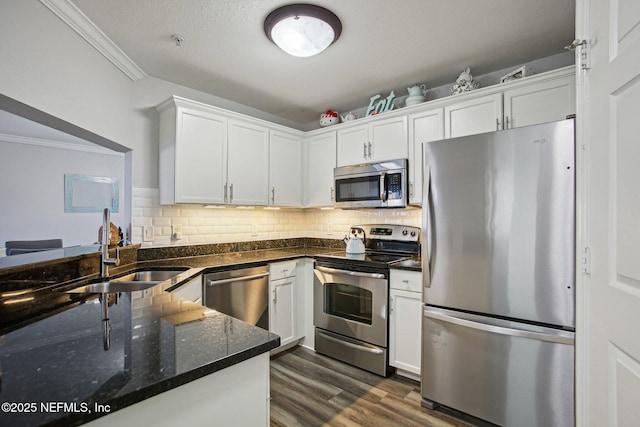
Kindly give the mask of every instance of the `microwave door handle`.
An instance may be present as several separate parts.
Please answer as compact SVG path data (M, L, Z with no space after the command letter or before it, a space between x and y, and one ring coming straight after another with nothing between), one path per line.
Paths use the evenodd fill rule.
M386 183L386 172L383 172L380 177L380 198L382 202L387 202L388 198L388 191Z

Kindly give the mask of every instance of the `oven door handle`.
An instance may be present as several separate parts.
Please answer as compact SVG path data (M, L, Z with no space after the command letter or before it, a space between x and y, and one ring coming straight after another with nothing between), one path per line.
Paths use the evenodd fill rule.
M385 275L377 273L368 273L349 271L331 268L320 266L316 266L316 270L327 273L334 274L341 274L360 277L379 279L385 279Z
M360 351L363 351L375 354L379 354L384 353L382 349L375 348L371 348L367 346L355 344L350 342L341 340L333 337L329 335L325 334L320 331L316 329L319 335L328 340L336 342L341 345L356 349Z

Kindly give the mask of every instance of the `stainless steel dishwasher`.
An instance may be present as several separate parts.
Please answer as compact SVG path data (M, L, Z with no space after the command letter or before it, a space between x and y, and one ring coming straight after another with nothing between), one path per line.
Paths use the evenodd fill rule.
M268 277L269 273L268 266L256 267L205 274L204 279L204 305L208 307L253 325L269 330L268 295Z

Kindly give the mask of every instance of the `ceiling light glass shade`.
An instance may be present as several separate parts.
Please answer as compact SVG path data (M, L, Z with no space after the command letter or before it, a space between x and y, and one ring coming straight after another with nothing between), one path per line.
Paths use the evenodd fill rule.
M299 57L310 57L321 52L338 39L342 28L340 21L335 14L321 7L307 4L292 4L277 9L270 13L265 20L264 29L268 38L283 50L291 55Z

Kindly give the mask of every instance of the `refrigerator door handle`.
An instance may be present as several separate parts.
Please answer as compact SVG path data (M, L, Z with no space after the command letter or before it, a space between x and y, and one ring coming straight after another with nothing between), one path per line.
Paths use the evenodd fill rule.
M431 247L430 242L432 237L429 211L430 201L430 168L425 166L424 174L423 193L423 206L422 213L423 217L422 238L422 262L423 284L424 287L431 287L431 255L430 251Z
M465 327L487 332L532 339L563 344L574 345L574 338L566 335L573 334L565 331L559 331L556 333L546 333L523 330L477 322L458 317L429 310L428 308L424 308L423 312L423 316L433 319L454 324Z

